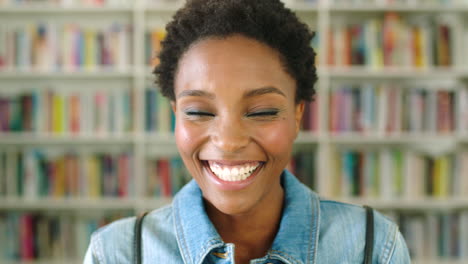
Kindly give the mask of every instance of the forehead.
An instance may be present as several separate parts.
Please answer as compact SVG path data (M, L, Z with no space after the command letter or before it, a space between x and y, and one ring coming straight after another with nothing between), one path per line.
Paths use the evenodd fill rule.
M239 35L235 35L224 38L211 38L203 40L193 45L184 55L180 61L178 70L175 76L175 89L176 95L182 91L188 89L195 89L212 90L215 92L221 88L231 88L226 90L242 90L268 86L273 86L283 90L286 93L295 93L295 81L285 70L283 66L278 52L266 45L250 38Z

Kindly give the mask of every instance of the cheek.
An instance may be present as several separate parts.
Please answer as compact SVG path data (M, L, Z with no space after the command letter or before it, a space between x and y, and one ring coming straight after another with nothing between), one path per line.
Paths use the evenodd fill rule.
M201 131L195 126L191 125L186 122L182 120L178 119L176 122L175 131L175 138L177 146L182 155L186 156L191 154L196 148L198 142L201 137Z
M292 146L295 138L295 132L294 125L290 122L285 121L281 121L273 125L265 127L256 135L257 140L270 154L279 158L283 156L289 156L292 150Z

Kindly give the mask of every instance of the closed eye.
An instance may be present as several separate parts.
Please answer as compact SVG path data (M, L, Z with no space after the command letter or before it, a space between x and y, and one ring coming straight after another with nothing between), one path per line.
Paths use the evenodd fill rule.
M248 114L246 115L250 117L254 117L271 116L275 116L277 115L279 111L275 111L277 110L273 111L271 111L257 112Z
M214 114L206 112L192 111L188 111L187 110L186 115L191 116L214 116Z

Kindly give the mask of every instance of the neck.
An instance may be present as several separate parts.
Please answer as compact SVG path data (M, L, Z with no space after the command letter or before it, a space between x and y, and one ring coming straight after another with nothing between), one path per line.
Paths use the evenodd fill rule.
M270 248L278 230L281 218L284 198L284 191L280 186L279 194L271 195L271 199L264 199L265 202L260 204L248 212L237 215L232 215L226 214L220 211L210 203L206 201L206 207L207 213L211 221L222 238L225 243L234 243L236 247L236 263L247 263L251 259L263 257Z

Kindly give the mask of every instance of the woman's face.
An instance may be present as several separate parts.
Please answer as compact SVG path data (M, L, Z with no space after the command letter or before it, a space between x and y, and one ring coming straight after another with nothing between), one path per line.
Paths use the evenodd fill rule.
M263 44L238 34L224 39L206 39L192 46L181 59L175 79L175 92L176 100L172 104L176 117L175 137L178 148L185 165L200 187L206 200L220 211L230 215L240 215L268 205L268 201L273 201L281 195L280 175L289 161L293 142L297 135L303 110L303 103L295 104L295 81L282 67L279 56L274 50Z

